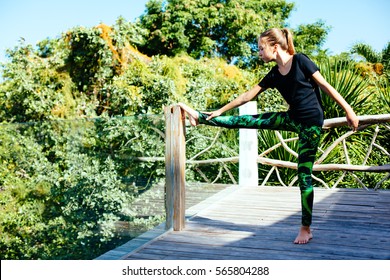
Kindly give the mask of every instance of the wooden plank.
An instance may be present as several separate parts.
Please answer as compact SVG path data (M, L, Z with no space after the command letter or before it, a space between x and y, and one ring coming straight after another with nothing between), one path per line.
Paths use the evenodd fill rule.
M157 238L139 250L127 256L126 259L221 259L328 259L345 260L360 259L390 259L390 225L388 217L390 210L390 198L387 194L383 195L379 192L369 192L362 190L333 190L315 189L314 217L312 227L315 238L307 245L296 245L292 242L295 237L300 221L299 188L264 187L260 188L246 187L236 188L232 187L229 192L225 189L225 195L221 196L219 200L213 200L209 205L207 201L190 216L185 229L179 232L171 232Z
M123 259L134 253L139 251L139 250L159 237L167 233L165 223L163 223L148 232L142 234L136 238L131 240L128 242L114 249L107 252L96 258L96 260L106 260Z
M200 246L204 246L214 251L216 246L232 249L233 248L240 248L268 250L274 250L294 252L308 252L309 253L314 251L318 253L325 254L347 255L356 258L364 257L365 258L375 258L375 256L389 257L389 250L380 247L378 243L376 250L372 250L371 246L365 247L358 243L351 242L348 240L342 240L337 244L329 244L328 239L317 239L323 241L323 243L317 242L313 242L305 246L295 246L291 241L287 241L283 233L279 232L279 234L276 232L271 233L267 236L261 235L236 235L235 237L229 236L222 238L216 235L212 238L208 235L201 232L191 234L184 232L179 235L173 234L168 236L162 240L158 241L155 246L164 242L167 244L167 250L171 247L178 251L181 251L183 246L192 246L196 247ZM275 238L277 235L279 239ZM288 236L290 234L284 234Z
M194 239L184 238L181 236L173 235L165 239L156 243L152 249L157 249L168 254L176 256L183 255L183 252L192 252L191 257L195 257L195 253L202 254L202 258L206 259L215 258L209 256L214 256L218 255L217 259L221 258L225 259L240 256L249 259L290 259L293 255L295 259L310 259L324 258L325 255L330 259L342 259L346 258L359 259L369 259L379 257L385 258L389 256L388 250L381 249L377 249L374 254L372 250L367 251L363 248L358 246L350 247L341 245L335 246L332 244L320 244L312 243L307 246L298 246L283 240L276 241L271 238L265 239L261 237L249 239L244 239L228 244L223 243L204 237ZM239 252L238 256L233 252Z
M198 259L213 260L227 259L240 260L257 259L255 260L264 259L277 259L281 260L286 259L308 259L308 256L313 259L320 259L324 257L324 254L319 252L309 252L308 254L304 254L301 252L283 252L279 250L266 249L266 250L250 248L215 246L205 245L195 246L191 246L191 244L180 244L179 250L172 250L169 244L161 246L161 243L152 249L146 249L143 253L147 252L154 255L160 255L159 258L170 259L166 256L171 256L175 259ZM162 255L161 252L163 252L168 250L168 254ZM342 256L337 259L348 259ZM364 258L357 257L357 259L362 259Z

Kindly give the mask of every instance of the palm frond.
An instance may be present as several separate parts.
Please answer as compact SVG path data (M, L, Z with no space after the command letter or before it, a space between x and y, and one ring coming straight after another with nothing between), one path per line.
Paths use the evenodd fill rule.
M389 80L385 79L383 80L378 82L377 87L378 92L379 90L380 96L380 100L382 105L381 107L383 111L383 113L387 113L390 112L390 84Z
M380 63L382 59L382 54L377 52L369 45L361 43L358 43L353 46L351 50L352 53L356 53L365 58L367 62L374 63Z
M384 67L385 71L386 71L390 70L390 42L388 42L386 47L382 50L382 63Z
M329 61L324 62L319 65L321 72L324 77L343 97L354 109L357 113L361 113L365 112L368 105L366 101L370 93L368 81L360 76L357 70L352 63L344 61L338 61L331 65ZM322 94L322 99L325 110L325 118L332 118L345 116L345 113L339 105L325 93Z

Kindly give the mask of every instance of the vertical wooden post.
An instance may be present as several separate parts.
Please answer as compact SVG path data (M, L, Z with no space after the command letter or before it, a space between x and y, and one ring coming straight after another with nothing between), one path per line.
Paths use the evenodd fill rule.
M173 228L173 230L178 231L184 229L185 225L185 163L186 159L185 152L185 127L184 123L185 119L184 113L179 106L170 106L165 108L166 133L165 170L166 174L165 193L166 219L166 228L169 229Z
M258 146L257 129L239 129L239 186L258 186L258 165L257 161L258 153ZM256 101L251 101L240 107L239 110L240 115L253 115L257 114L257 105Z

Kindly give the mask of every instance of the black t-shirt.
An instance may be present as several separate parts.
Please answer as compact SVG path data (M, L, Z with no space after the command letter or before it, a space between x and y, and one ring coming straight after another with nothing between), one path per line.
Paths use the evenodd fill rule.
M279 71L277 65L273 67L269 73L260 81L259 86L266 89L269 88L276 88L282 95L290 107L288 111L291 118L300 123L307 125L315 125L322 126L324 117L319 88L312 78L312 75L320 69L305 55L300 53L294 55L293 58L291 69L288 74L282 75Z

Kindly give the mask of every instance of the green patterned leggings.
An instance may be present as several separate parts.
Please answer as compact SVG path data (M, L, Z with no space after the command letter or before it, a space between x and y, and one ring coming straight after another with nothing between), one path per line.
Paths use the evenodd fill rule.
M229 128L244 128L263 129L280 130L296 132L299 136L298 149L298 179L301 195L302 219L302 226L310 226L312 221L312 212L314 195L313 190L311 174L318 146L320 141L320 137L322 129L320 126L306 126L292 120L289 116L287 112L283 112L265 113L257 115L227 116L222 116L216 117L208 121L206 119L209 115L199 112L199 123L214 126Z

